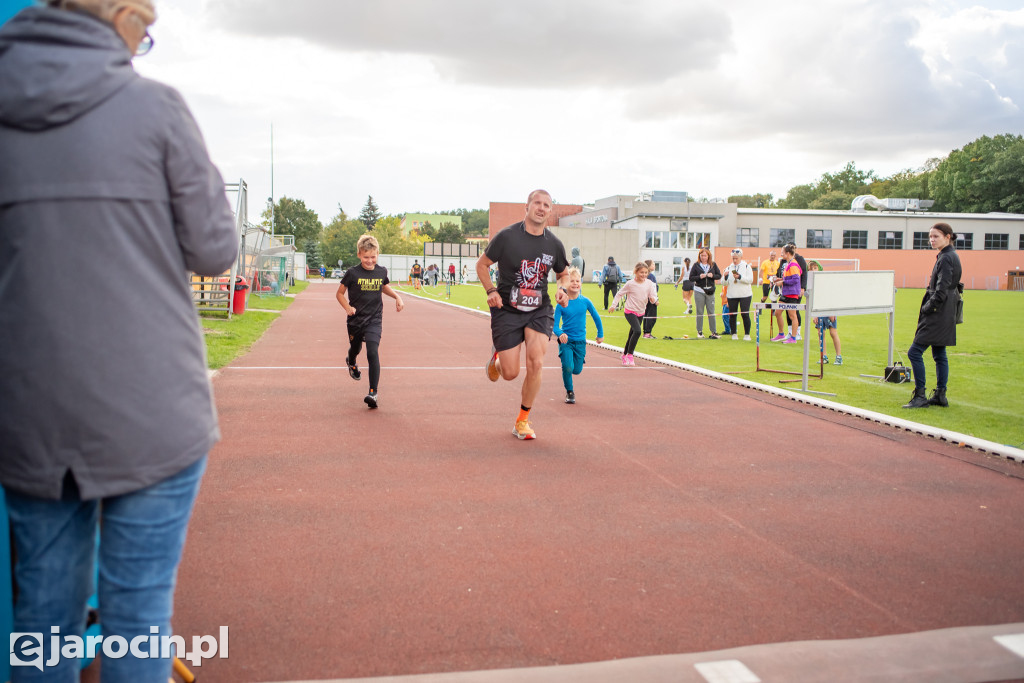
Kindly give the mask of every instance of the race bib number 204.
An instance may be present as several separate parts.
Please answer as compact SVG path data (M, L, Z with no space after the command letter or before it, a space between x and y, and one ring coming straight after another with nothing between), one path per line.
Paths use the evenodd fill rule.
M519 311L528 312L536 310L540 307L542 300L542 290L513 287L510 293L510 304Z

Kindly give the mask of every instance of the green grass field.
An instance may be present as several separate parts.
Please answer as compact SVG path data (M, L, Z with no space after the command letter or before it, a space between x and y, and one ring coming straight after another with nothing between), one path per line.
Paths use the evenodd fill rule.
M251 295L248 299L248 310L243 315L234 315L229 319L222 316L200 316L207 347L208 365L209 369L218 369L230 363L248 350L281 314L273 311L281 311L288 307L294 299L287 296L259 296ZM308 286L308 282L298 281L291 287L290 294L298 294Z
M1019 385L1024 365L1015 355L1024 338L1024 295L1015 292L970 290L965 293L965 323L958 327L958 346L948 348L950 363L949 408L901 409L911 396L913 384L892 384L861 375L881 375L885 366L888 341L887 317L883 314L841 317L839 324L844 366L825 365L823 379L811 379L809 389L835 394L830 400L1024 449L1024 393ZM799 391L800 383L778 383L794 377L756 371L755 342L732 341L727 335L718 340L697 340L694 317L685 317L681 291L662 284L659 320L653 331L657 340L641 339L636 351L783 388ZM905 289L896 294L894 357L910 367L905 355L912 341L923 290ZM760 367L800 371L803 344L785 345L767 342L768 317L762 314ZM452 286L450 303L486 310L485 294L479 285ZM621 314L602 314L606 343L622 347L629 330ZM599 285L585 284L583 292L601 310L604 292ZM422 289L423 296L444 300L445 287ZM935 384L934 365L926 352L929 395ZM681 337L686 333L691 339L679 341L663 340L664 336ZM834 354L830 338L826 340L826 354L832 359ZM812 354L816 354L817 334L812 328ZM588 323L588 337L594 339L593 323ZM720 314L717 329L722 330Z

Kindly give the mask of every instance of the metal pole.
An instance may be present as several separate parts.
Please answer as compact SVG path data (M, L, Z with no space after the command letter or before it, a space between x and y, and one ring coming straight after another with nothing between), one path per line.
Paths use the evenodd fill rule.
M271 194L270 198L271 206L271 244L273 247L275 214L274 199L274 168L273 145L273 126L271 122L270 131L270 150L271 170L271 174L270 178L271 182Z

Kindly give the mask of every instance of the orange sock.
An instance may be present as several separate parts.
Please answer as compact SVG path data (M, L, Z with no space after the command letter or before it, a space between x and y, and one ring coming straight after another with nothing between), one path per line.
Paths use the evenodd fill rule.
M524 421L528 419L530 408L526 408L521 406L521 409L518 416L517 421Z

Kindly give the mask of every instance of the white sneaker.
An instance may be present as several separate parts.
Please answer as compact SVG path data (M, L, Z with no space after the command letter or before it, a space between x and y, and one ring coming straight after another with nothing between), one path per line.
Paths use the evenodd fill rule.
M750 335L745 335L743 338L744 341L751 341L751 339Z
M731 338L733 340L739 340L738 335L734 334L733 334Z
M793 338L797 341L802 341L802 337L799 333Z

